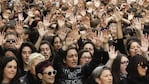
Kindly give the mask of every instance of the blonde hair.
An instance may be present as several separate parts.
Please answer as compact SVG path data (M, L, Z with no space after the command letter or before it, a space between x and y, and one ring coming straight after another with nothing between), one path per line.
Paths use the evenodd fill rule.
M34 52L36 53L32 53L29 57L28 64L31 65L33 64L31 63L35 62L33 61L37 59L41 60L45 60L45 57L40 53Z

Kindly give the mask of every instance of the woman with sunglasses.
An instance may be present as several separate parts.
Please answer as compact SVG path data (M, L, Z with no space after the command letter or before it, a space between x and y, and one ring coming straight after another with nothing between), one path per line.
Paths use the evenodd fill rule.
M55 80L55 76L57 72L56 69L55 71L51 63L47 60L46 60L44 61L43 61L38 64L37 63L36 69L35 67L37 77L41 80L41 84L54 84Z
M127 70L128 73L127 78L128 84L149 84L149 75L148 70L149 66L148 68L148 62L146 58L140 55L137 55L133 56L131 59L130 57L129 63L126 70Z

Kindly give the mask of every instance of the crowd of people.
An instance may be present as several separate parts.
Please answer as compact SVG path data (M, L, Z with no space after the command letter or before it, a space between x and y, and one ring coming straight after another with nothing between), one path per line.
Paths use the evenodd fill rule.
M0 84L149 84L149 27L149 0L0 0Z

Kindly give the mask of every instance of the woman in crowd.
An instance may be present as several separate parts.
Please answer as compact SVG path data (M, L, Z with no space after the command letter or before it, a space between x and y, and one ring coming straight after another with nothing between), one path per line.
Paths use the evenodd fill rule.
M88 63L92 60L92 55L90 51L86 50L83 50L79 51L78 55L79 59L78 57L79 61L79 65L83 66L84 65Z
M52 46L47 40L43 40L43 42L42 40L39 47L39 51L44 57L45 55L46 60L48 60L52 62L55 55L55 53Z
M108 57L108 52L106 52L103 48L99 49L96 48L93 42L89 41L86 41L84 44L83 42L82 49L90 51L90 54L91 52L92 56L97 55L99 55L98 53L100 53L100 58L100 60L102 64L106 64L109 58Z
M20 84L19 81L20 74L19 71L19 64L16 58L11 56L10 57L6 57L2 58L2 60L0 62L0 84Z
M113 76L113 80L114 84L127 84L127 79L126 81L127 76L127 72L126 69L129 61L127 57L125 56L127 55L122 54L118 54L118 57L117 55L116 60L115 58L112 64L111 69Z
M99 66L95 68L92 75L93 75L94 79L95 80L97 84L115 84L113 82L113 78L112 73L110 69L111 68L109 68L105 66Z
M127 78L128 80L128 84L148 84L149 82L149 75L148 70L149 66L148 68L148 62L146 58L141 55L137 55L133 56L132 58L130 58L128 66L126 70L127 70L128 74Z
M59 54L60 56L55 57L54 64L54 66L58 73L57 74L56 79L56 83L61 84L75 84L73 83L79 84L83 84L90 75L95 67L99 65L100 64L100 60L99 58L100 52L99 55L93 56L91 61L87 64L83 66L78 65L78 53L76 48L72 47L67 47L69 48L65 51L63 51L59 52Z
M149 37L143 37L143 39L141 39L141 40L136 37L132 37L128 39L126 45L127 52L129 57L128 56L129 59L134 56L138 54L139 55L143 56L148 60L149 60L148 53L148 45L149 47L148 43L148 39L147 38Z
M29 57L32 53L36 51L35 47L34 46L31 42L23 42L20 48L19 47L19 51L18 56L17 56L20 64L21 74L24 75L28 70L27 65L28 67L28 61Z
M20 80L21 84L40 84L40 82L37 78L36 75L35 66L39 63L45 60L45 58L42 54L38 53L33 53L29 56L28 61L28 70L25 75L20 78Z
M55 52L58 52L59 49L62 48L62 42L61 38L57 35L55 36L54 36L52 40L52 44L54 48Z
M37 77L41 80L41 84L54 84L55 80L55 76L57 73L56 69L55 71L52 65L49 61L50 60L46 60L42 62L41 61L38 65L37 63L36 69L35 67Z

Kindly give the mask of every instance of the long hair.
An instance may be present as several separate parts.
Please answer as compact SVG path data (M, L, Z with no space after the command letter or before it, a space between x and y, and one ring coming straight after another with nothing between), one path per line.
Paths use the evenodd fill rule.
M128 73L128 77L135 78L141 77L140 76L137 69L139 63L140 65L142 63L148 65L148 62L146 58L141 55L136 55L134 56L131 58L130 57L129 63L126 69Z
M22 43L21 47L19 49L17 57L20 64L20 66L19 66L21 70L21 73L25 72L24 71L24 66L23 61L22 54L21 54L24 47L30 47L32 51L33 52L31 53L36 52L36 48L34 46L31 42L25 42L23 43Z
M49 41L45 40L41 41L39 48L39 53L41 50L40 49L41 45L46 44L48 45L51 51L51 55L49 59L50 63L51 61L52 63L55 56L54 48L53 47Z
M17 57L8 56L10 57L3 57L0 63L0 84L2 84L2 82L4 79L3 75L4 73L4 69L8 63L9 62L13 60L15 60L17 63L17 71L15 76L10 82L10 84L18 84L19 83L20 71L18 66L19 64L17 59L15 58Z
M123 56L126 57L124 54L118 54L117 58L114 60L111 68L114 81L113 80L114 84L120 84L120 75L121 71L120 70L121 60Z

